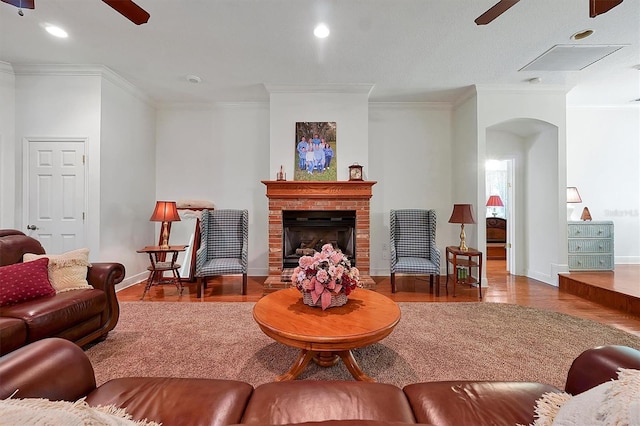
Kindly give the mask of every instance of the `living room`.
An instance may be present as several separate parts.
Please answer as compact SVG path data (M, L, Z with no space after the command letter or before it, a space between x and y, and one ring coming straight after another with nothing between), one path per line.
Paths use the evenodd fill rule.
M2 63L2 127L2 154L0 227L25 229L28 224L25 178L25 140L55 140L78 138L85 141L87 158L85 240L93 259L123 262L128 274L121 288L141 281L146 277L147 259L135 251L158 240L158 226L148 220L156 200L204 199L213 202L216 208L249 209L249 276L267 276L268 202L262 180L273 180L281 166L292 175L295 162L293 128L296 121L335 120L338 130L338 180L346 180L349 164L363 164L365 180L376 181L371 202L371 276L387 275L389 268L384 248L388 243L389 209L428 208L437 212L437 245L442 248L458 241L459 226L446 223L454 203L472 203L479 218L485 213L484 159L511 158L517 162L515 207L518 225L514 273L557 286L557 274L567 271L565 186L577 186L594 220L613 220L616 228L615 263L640 265L640 224L638 131L639 113L637 104L580 102L587 91L569 84L578 74L569 72L564 84L484 84L479 82L456 89L454 98L383 96L379 92L383 86L365 76L335 83L320 78L315 84L291 84L284 79L256 81L261 99L204 101L197 84L186 88L185 101L159 102L105 64L99 65L23 62L16 60ZM580 18L579 25L598 24L604 34L609 26L627 28L626 52L637 50L637 29L624 20L639 6L630 0L596 19ZM485 247L485 229L477 224L466 226L468 245ZM12 7L2 4L2 21L12 25L24 25ZM584 82L586 88L611 82ZM520 80L534 75L532 71L520 75ZM521 55L533 59L540 51ZM509 13L526 14L514 8ZM585 9L579 1L574 9Z

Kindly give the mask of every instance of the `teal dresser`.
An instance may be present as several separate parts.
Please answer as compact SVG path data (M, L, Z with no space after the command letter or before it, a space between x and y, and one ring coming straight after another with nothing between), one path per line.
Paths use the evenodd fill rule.
M572 221L568 223L568 265L570 271L594 271L607 270L609 271L614 269L614 225L612 221Z

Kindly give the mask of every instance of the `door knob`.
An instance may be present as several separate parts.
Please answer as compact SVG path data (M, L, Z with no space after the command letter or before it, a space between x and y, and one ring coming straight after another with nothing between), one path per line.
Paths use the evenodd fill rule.
M37 226L33 225L28 225L27 228L29 230L37 230L38 228Z

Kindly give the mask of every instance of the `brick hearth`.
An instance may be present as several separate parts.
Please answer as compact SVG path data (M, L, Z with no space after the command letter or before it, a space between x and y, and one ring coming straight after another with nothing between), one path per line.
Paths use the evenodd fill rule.
M372 195L372 186L377 182L373 181L312 182L290 181L261 181L267 188L266 194L269 199L269 223L268 227L269 239L269 275L264 285L266 292L288 287L292 284L282 281L283 231L282 210L354 210L356 214L356 244L355 263L360 272L363 284L366 288L371 288L376 285L369 275L370 271L370 199Z

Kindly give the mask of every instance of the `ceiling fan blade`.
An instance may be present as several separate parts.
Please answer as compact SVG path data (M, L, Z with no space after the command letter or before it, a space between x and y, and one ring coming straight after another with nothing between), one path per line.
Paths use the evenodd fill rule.
M589 15L592 19L598 15L603 14L607 12L611 9L622 3L623 0L589 0L589 5L590 7L589 11Z
M476 25L485 25L489 23L495 19L507 10L520 1L518 0L501 0L493 6L475 20Z
M147 23L151 15L131 0L102 0L107 4L118 12L137 25L139 25Z
M1 0L1 1L19 8L24 9L35 9L35 0Z

